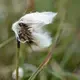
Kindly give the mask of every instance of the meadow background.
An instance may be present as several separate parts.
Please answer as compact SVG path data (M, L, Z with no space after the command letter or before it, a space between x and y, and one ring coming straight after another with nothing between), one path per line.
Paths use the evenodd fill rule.
M61 31L58 44L57 45L53 52L52 58L48 64L37 76L35 80L80 80L80 0L0 0L0 80L13 80L12 77L12 72L14 71L15 67L16 46L16 40L14 37L14 32L11 30L12 24L22 16L27 13L34 11L40 11L38 12L47 11L51 11L56 12L58 13L55 19L54 23L51 24L46 27L48 31L50 31L53 39L53 43L54 43L54 39L57 33L59 28L61 28ZM27 80L31 75L43 61L48 53L49 49L49 48L45 50L41 51L34 51L30 50L28 46L25 44L21 44L20 57L20 66L24 69L25 73L23 79L23 80Z

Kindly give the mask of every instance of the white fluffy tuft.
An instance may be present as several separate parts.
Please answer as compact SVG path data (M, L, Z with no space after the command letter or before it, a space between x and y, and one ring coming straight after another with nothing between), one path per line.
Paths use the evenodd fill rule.
M21 79L22 78L24 74L23 69L19 67L19 71L18 69L19 73L19 78ZM12 74L12 78L15 79L16 79L16 70L14 70Z
M48 24L53 23L51 22L55 19L54 18L57 14L58 13L48 12L33 12L35 13L30 13L25 15L22 17L16 22L12 25L12 29L15 33L16 36L21 43L23 43L27 42L27 40L25 41L21 41L19 38L18 34L20 30L20 28L19 23L23 23L27 25L28 25L29 28L30 26L30 31L34 40L35 44L36 42L38 46L42 48L45 48L50 46L52 42L50 35L49 36L48 32L44 32L42 27Z
M16 37L18 37L18 33L20 29L19 24L18 26L18 21L17 21L12 25L12 29L15 33Z
M20 18L20 22L30 24L36 24L41 25L36 27L41 27L47 24L53 23L51 22L55 19L53 19L57 14L58 13L48 12L44 12L38 13L40 12L34 12L36 13L31 13L27 14L24 16Z
M45 48L50 46L52 42L52 40L48 33L38 33L34 32L32 33L34 40L35 38L35 43L37 43L37 45L41 48Z

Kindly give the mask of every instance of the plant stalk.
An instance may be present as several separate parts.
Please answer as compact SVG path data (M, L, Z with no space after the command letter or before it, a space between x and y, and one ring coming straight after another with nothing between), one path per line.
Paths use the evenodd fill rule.
M19 75L18 77L19 74L19 70L18 72L19 66L19 59L20 47L20 43L17 39L17 47L16 60L16 80L19 80Z

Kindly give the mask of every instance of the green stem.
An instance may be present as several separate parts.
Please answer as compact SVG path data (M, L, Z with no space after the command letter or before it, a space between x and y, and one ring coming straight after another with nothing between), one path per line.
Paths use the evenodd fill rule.
M19 66L19 59L20 47L20 43L17 39L17 47L16 60L16 80L19 80L19 75L18 77L19 74L19 70L18 72Z

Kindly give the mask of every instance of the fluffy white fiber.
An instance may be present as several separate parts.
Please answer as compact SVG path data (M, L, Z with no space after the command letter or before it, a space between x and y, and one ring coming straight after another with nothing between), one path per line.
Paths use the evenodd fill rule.
M24 74L23 69L19 67L19 71L18 69L19 74L20 75L18 75L20 79L22 78ZM12 78L15 80L16 80L16 70L14 70L12 74Z
M23 23L29 26L27 27L30 27L30 31L32 36L34 40L34 43L35 41L37 45L42 48L45 48L50 46L52 42L51 39L50 34L49 36L48 32L45 32L42 27L43 27L48 24L52 23L52 21L53 21L55 16L56 16L57 13L49 12L33 12L35 13L30 13L25 15L22 17L12 25L12 30L15 32L16 36L17 38L18 36L19 41L23 43L28 42L26 41L22 42L19 38L18 33L20 29L19 23Z

